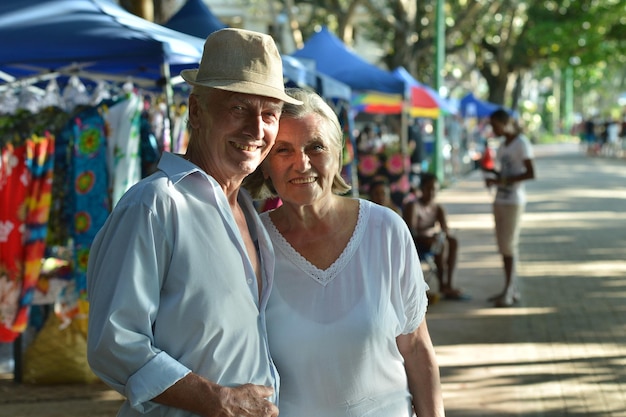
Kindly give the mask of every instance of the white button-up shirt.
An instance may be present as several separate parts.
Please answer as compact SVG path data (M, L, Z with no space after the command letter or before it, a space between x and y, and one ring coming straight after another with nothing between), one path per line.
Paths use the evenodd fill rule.
M88 339L88 358L93 371L108 384L127 398L119 416L190 416L188 412L163 406L150 401L191 371L221 385L234 386L249 383L271 386L278 392L278 377L269 354L266 334L265 309L271 288L274 266L274 252L246 190L240 190L239 202L244 211L263 266L263 292L259 297L256 277L242 238L223 191L214 179L183 158L165 152L159 164L159 171L131 188L118 203L91 246L87 277L90 308Z

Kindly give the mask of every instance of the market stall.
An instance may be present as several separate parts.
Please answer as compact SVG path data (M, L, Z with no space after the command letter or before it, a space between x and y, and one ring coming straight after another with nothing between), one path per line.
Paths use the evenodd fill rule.
M62 251L71 266L70 271L63 269L67 284L61 292L62 301L53 297L57 316L69 319L85 317L84 275L90 242L120 194L139 179L139 125L144 103L142 89L163 94L170 104L172 80L170 74L188 66L196 66L201 56L204 40L180 33L144 20L129 13L108 0L7 0L0 4L0 89L5 109L12 109L2 114L0 178L0 193L3 204L0 213L0 342L14 343L17 356L21 353L20 337L28 325L32 306L37 294L53 289L42 280L42 259ZM94 84L87 99L79 100L80 94L49 101L50 88L57 79L65 91L76 79ZM106 80L110 95L94 98L99 86ZM16 380L21 378L21 358L17 358L15 365Z

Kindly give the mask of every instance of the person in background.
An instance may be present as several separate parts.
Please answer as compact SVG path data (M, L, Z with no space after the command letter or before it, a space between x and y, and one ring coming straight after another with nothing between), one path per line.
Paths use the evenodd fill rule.
M582 137L586 152L589 155L593 155L597 154L598 150L597 146L596 125L593 117L590 117L584 121Z
M144 99L144 107L140 117L140 144L139 151L141 163L141 177L144 178L155 172L157 169L157 165L161 155L161 149L159 148L157 140L152 128L150 111L151 101L150 97L146 96Z
M389 183L387 179L383 177L375 177L370 184L369 193L369 200L375 203L389 208L395 211L396 213L401 214L401 211L391 198L391 195Z
M502 291L489 298L498 307L509 307L518 301L520 296L516 283L515 264L518 254L518 243L521 225L521 219L525 209L526 197L524 182L535 178L532 147L529 141L522 133L521 129L505 109L500 109L493 112L490 116L490 121L494 135L504 138L501 143L496 153L494 176L486 177L485 182L487 187L498 187L493 202L493 210L495 225L495 232L498 250L502 257L505 277L504 287Z
M284 203L279 208L261 215L276 250L275 286L268 304L267 315L270 350L281 376L280 417L339 417L360 416L381 417L424 416L439 417L444 415L438 366L426 322L427 288L412 238L401 217L391 210L366 200L343 196L350 188L341 177L342 131L335 113L318 94L297 88L287 92L304 103L301 107L285 104L276 143L263 165L243 183L257 199L277 194Z
M439 182L436 176L430 173L421 173L418 197L405 203L402 213L412 235L418 252L421 256L430 251L434 256L440 295L445 299L454 300L465 300L471 298L453 286L453 281L456 270L456 264L458 248L458 240L449 229L445 210L436 200L436 194L439 187Z
M419 175L423 168L425 149L423 128L419 118L414 118L408 128L408 146L410 157L411 168L409 173L410 177L409 180L411 184L414 184L414 177Z
M606 149L603 150L603 153L607 156L619 156L621 147L619 141L619 133L620 127L617 120L611 118L607 120L606 125L606 133L607 139L605 145Z
M190 141L185 155L163 154L155 173L139 182L124 195L93 242L88 265L88 297L90 304L88 338L88 358L90 366L103 381L126 397L118 416L277 416L278 377L269 354L266 331L265 310L272 285L274 269L274 251L249 195L240 189L241 181L256 169L275 143L283 102L300 103L285 94L281 57L271 37L256 32L225 28L207 37L199 69L184 70L181 75L192 87L189 99L189 119Z
M445 134L450 145L450 161L452 168L452 173L451 180L456 181L461 173L463 152L462 151L462 142L463 128L461 116L450 115L452 116L445 118Z

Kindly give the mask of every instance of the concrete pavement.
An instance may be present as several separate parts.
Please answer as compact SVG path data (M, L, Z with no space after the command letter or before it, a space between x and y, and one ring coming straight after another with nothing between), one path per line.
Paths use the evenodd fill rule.
M537 181L527 182L529 201L523 220L518 271L522 296L521 302L513 308L493 308L487 297L501 290L503 283L502 263L496 252L490 204L492 197L483 187L480 173L475 172L439 194L438 200L446 206L452 228L456 228L461 243L457 283L474 297L469 302L441 301L431 306L427 318L441 368L447 416L506 416L543 417L579 416L625 417L626 411L626 160L585 157L574 145L536 146Z
M524 217L520 246L521 258L518 269L523 299L512 308L494 308L485 299L500 290L503 282L501 260L496 253L490 204L492 197L483 186L480 173L474 172L439 194L438 198L446 207L452 228L457 229L460 245L457 284L473 296L469 301L440 301L429 308L427 319L440 364L447 417L501 416L546 417L626 417L626 160L588 158L571 145L536 147L537 180L528 183L529 203ZM0 380L0 415L9 417L114 416L120 396L100 385L47 387L16 385L6 378Z

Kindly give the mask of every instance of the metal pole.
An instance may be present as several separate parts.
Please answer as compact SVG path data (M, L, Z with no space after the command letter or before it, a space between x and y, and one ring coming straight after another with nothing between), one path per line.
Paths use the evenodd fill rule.
M166 105L166 115L165 113L167 131L164 140L168 141L169 148L170 152L176 152L175 146L176 146L172 131L173 127L173 122L172 117L171 110L173 106L173 93L171 81L171 77L169 64L165 61L161 66L161 72L164 82L163 89L163 93L165 97Z
M439 92L443 86L443 71L445 55L445 29L444 0L437 0L436 15L436 42L435 89ZM432 160L431 172L436 175L440 183L443 183L444 177L443 157L442 152L442 145L444 133L444 118L441 110L435 122L435 129L434 146Z
M18 337L14 340L13 345L14 370L14 382L19 383L23 383L23 352L22 348L23 344L23 338L21 332Z

